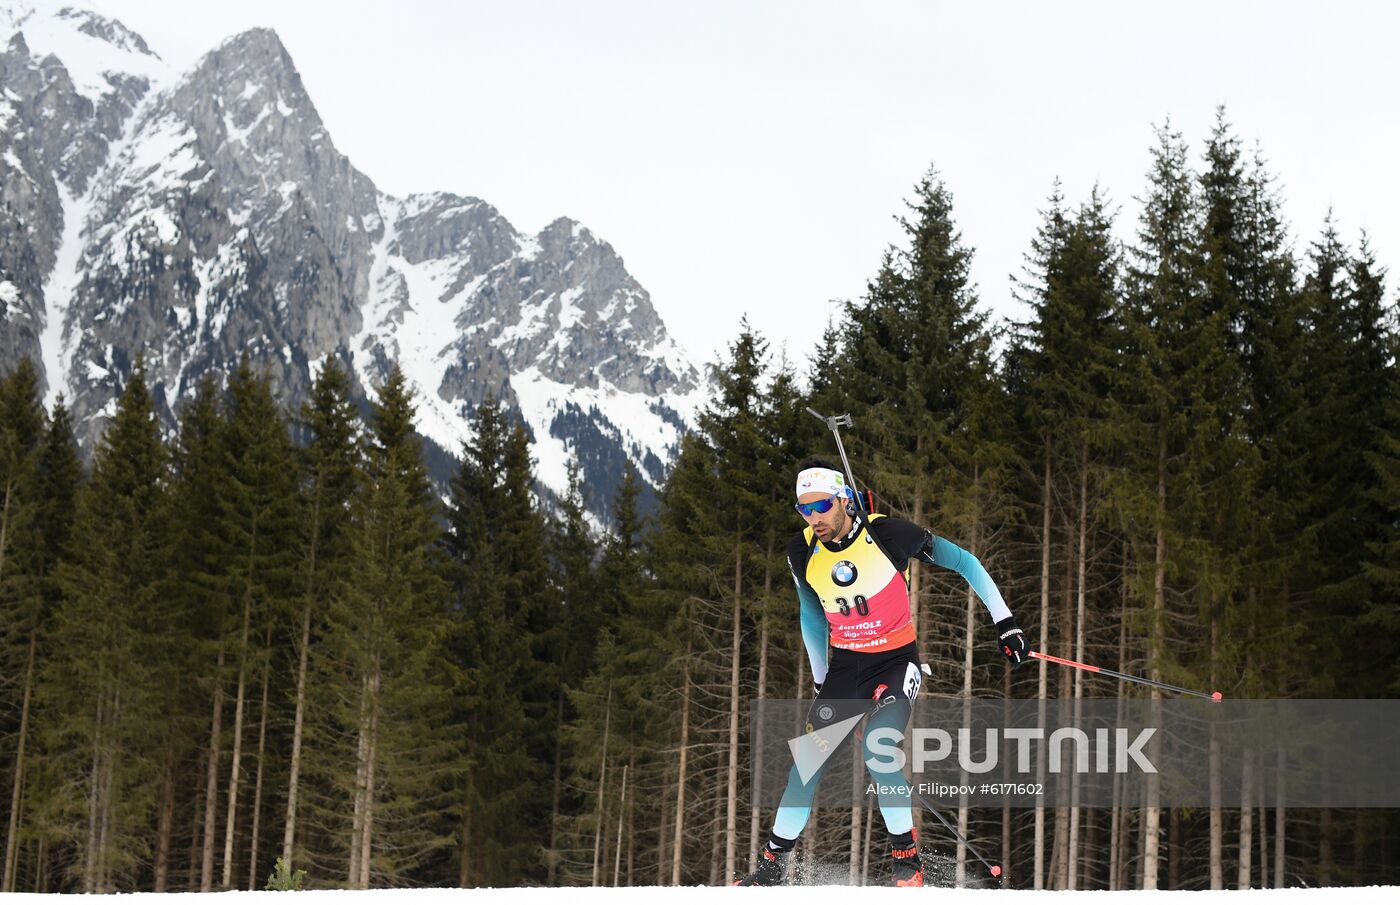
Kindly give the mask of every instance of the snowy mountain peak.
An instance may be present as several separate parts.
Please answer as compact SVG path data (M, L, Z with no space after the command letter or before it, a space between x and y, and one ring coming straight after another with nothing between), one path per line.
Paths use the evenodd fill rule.
M73 23L79 32L107 43L118 49L159 59L158 55L149 49L142 37L129 29L118 20L106 18L88 10L76 9L64 6L55 13L58 18L67 20Z
M7 38L14 31L22 33L30 53L37 59L52 56L66 68L78 93L97 105L112 94L142 94L153 84L169 76L169 68L146 44L142 38L119 21L90 10L54 2L0 2L0 38Z
M283 117L306 116L313 120L308 125L312 131L321 127L320 119L303 85L292 59L275 31L267 28L254 28L235 35L204 56L181 81L204 91L210 99L231 107L275 112Z
M0 205L1 370L24 354L43 363L49 402L64 392L86 449L105 426L134 360L143 355L163 420L170 426L203 374L228 372L243 354L272 377L286 405L294 409L305 399L320 363L333 356L349 367L356 395L367 401L397 361L413 387L435 474L446 478L483 399L498 398L519 413L533 435L541 483L555 493L565 490L568 457L582 463L588 507L602 522L628 462L654 485L662 480L701 393L701 377L666 331L647 294L612 247L575 220L560 217L533 236L521 233L489 202L440 191L396 197L382 193L336 149L283 43L269 28L233 35L177 79L136 35L112 20L64 7L41 12L0 5L24 37L0 55L0 185L8 205ZM25 45L36 34L45 54Z

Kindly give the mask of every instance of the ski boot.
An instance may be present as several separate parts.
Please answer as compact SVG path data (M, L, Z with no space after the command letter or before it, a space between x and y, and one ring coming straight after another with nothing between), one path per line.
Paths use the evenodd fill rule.
M911 832L892 837L893 885L897 887L924 887L924 876L915 833Z
M773 849L770 845L765 845L758 859L758 865L755 871L734 882L733 886L778 886L787 884L787 869L790 851Z

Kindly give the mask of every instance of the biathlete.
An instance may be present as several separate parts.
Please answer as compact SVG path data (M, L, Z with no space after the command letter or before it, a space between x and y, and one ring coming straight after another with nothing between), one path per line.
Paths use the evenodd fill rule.
M806 719L809 734L847 718L855 701L862 711L874 701L861 746L873 784L880 790L879 805L890 839L895 886L922 886L924 879L913 823L911 793L902 773L877 771L873 754L865 740L878 728L905 730L922 680L916 633L912 622L908 579L912 559L954 570L970 583L995 623L1000 651L1017 667L1031 655L1025 637L988 573L972 553L903 519L861 512L850 484L838 468L824 459L807 459L798 465L796 508L808 525L788 543L787 558L797 589L801 632L811 666L816 697ZM786 881L788 855L806 824L823 768L819 768L804 782L795 762L756 870L735 883L746 886L780 885Z

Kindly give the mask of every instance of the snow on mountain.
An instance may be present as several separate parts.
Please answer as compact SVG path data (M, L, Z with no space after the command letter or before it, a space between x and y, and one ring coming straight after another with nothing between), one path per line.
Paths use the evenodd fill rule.
M182 75L170 72L140 37L115 20L65 6L0 1L0 124L0 306L0 368L27 354L43 364L49 402L66 395L86 449L99 434L138 355L143 358L168 427L204 373L225 373L244 355L271 375L289 408L305 399L317 365L333 356L350 368L357 395L370 400L394 361L400 363L417 394L419 423L440 479L470 432L474 408L489 395L515 408L533 435L542 484L562 493L570 456L582 463L587 507L605 522L611 498L628 462L653 486L660 483L703 394L702 378L666 331L645 290L630 276L617 252L582 225L562 217L534 236L520 233L486 201L438 192L395 198L381 192L336 149L286 50L272 30L256 29L231 37Z
M92 10L75 8L70 3L47 0L21 0L0 8L0 42L7 43L15 31L22 31L31 53L38 57L52 55L63 63L78 92L96 105L109 95L119 92L130 79L143 79L153 83L171 74L163 61L149 49L141 37L117 21L103 16Z

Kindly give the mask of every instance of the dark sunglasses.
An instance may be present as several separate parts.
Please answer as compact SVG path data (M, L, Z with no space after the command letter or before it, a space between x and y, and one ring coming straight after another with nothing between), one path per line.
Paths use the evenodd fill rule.
M795 509L804 517L828 512L839 498L838 496L834 496L809 503L795 503Z

